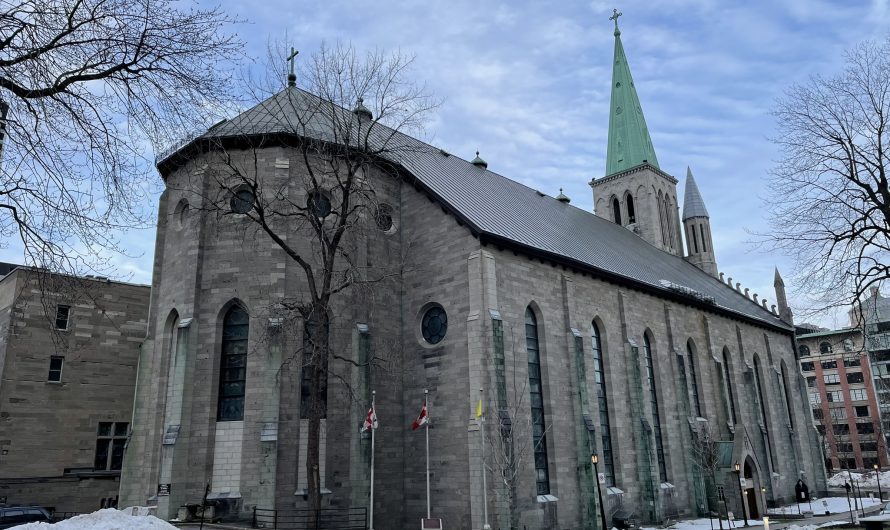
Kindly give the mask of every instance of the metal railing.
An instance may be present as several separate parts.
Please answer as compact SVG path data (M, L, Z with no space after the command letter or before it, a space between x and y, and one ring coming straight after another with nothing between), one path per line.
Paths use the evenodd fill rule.
M364 530L367 526L367 510L364 506L355 508L327 508L319 510L318 516L312 525L312 511L308 509L278 510L258 508L254 508L252 526L254 528L262 528L274 530Z

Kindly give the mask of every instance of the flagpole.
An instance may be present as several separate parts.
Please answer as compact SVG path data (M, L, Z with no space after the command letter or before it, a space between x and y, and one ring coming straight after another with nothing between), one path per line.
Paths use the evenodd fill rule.
M427 420L425 424L426 438L426 489L427 511L427 519L431 519L430 500L430 482L429 459L429 435L430 413L430 409L428 395L428 389L424 389L425 398L424 402L426 407Z
M482 466L483 505L483 513L484 521L483 530L491 530L488 521L487 498L486 467L485 466L485 451L484 428L484 412L480 417L479 427L481 448ZM482 403L482 399L484 395L484 389L480 387L480 403Z
M377 418L376 417L375 399L376 391L372 389L372 403L371 407L373 412L371 429L371 449L370 472L370 493L369 516L369 530L373 530L374 526L374 471L375 441L375 426L372 421Z

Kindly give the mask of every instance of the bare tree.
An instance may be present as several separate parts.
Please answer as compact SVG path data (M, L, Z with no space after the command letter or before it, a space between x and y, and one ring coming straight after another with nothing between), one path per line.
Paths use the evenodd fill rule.
M772 228L761 240L795 259L798 292L811 294L818 309L847 306L890 277L890 242L887 237L890 224L890 187L888 183L890 132L890 43L890 38L882 43L864 42L846 53L846 66L841 73L831 77L815 76L806 83L792 86L777 103L774 114L778 121L778 134L775 140L783 153L772 177L768 202Z
M217 102L231 101L225 57L237 56L241 45L225 28L234 21L217 9L186 9L173 0L0 0L0 113L3 119L3 162L0 166L0 234L9 246L15 239L24 250L26 263L64 273L109 270L109 251L123 251L113 233L126 228L147 226L150 215L144 208L155 176L151 153L218 115Z
M528 462L534 458L534 453L544 441L553 424L544 426L540 437L534 436L535 426L530 404L525 398L529 395L527 378L522 375L521 364L525 364L527 358L525 353L520 354L515 351L516 342L514 331L511 326L512 364L509 371L511 377L505 403L498 403L497 418L493 422L498 426L493 432L487 433L483 431L485 444L489 448L486 452L485 469L500 481L500 486L496 491L501 502L508 512L509 528L514 529L520 528L521 507L518 501L518 485L523 473L529 474Z
M720 465L720 454L719 445L720 441L716 432L710 425L704 424L691 434L691 444L689 449L693 464L706 478L706 482L710 485L711 490L706 496L708 504L708 517L712 519L712 514L717 511L719 526L722 530L723 526L719 505L720 499L716 489L717 485L716 475ZM711 506L712 502L718 506Z
M338 44L331 47L323 46L304 63L286 88L264 98L253 111L263 114L262 125L234 120L219 127L234 127L207 142L209 164L201 182L188 183L190 192L200 195L201 208L220 217L241 216L248 237L273 243L283 259L294 263L301 277L299 292L272 301L276 311L286 320L299 321L299 335L291 341L288 361L299 362L302 368L302 414L308 421L306 471L310 511L317 514L321 504L321 484L319 468L321 420L326 416L328 383L333 378L348 387L350 379L341 368L362 368L376 359L360 361L334 347L332 326L348 306L372 303L378 292L396 290L392 282L406 270L405 255L393 256L371 263L366 253L394 228L397 212L387 202L404 174L401 168L413 154L432 148L405 133L419 133L427 116L438 104L408 76L413 58L375 51L360 56L351 46ZM266 147L287 148L288 171L279 174L263 165ZM411 241L402 241L401 252L407 255Z

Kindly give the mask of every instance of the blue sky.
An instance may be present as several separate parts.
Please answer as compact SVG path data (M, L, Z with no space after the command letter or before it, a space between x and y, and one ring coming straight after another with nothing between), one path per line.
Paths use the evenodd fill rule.
M620 9L622 38L661 168L679 178L678 195L682 195L686 166L690 165L708 207L719 269L774 303L773 268L777 264L788 280L794 274L785 258L753 250L749 231L766 230L765 183L778 154L769 140L776 127L769 108L787 86L815 74L831 74L841 69L844 50L864 39L884 39L890 26L890 0L834 2L795 0L728 2L697 0L551 2L389 1L376 2L267 0L263 2L223 2L222 8L247 21L237 28L250 56L263 57L268 42L286 40L302 52L312 52L323 41L349 41L359 50L377 47L416 55L414 77L444 100L428 127L426 140L470 160L478 147L491 170L555 196L562 187L574 205L589 211L593 206L588 180L604 175L613 44L612 7ZM142 231L126 236L135 259L116 259L121 273L149 284L155 231ZM845 325L844 319L823 318L824 325Z

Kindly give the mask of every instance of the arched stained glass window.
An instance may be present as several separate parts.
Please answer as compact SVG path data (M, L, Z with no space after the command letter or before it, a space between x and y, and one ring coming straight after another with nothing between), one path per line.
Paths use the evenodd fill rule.
M753 357L755 381L757 396L759 400L760 412L760 418L765 436L765 441L771 462L774 468L778 468L774 452L771 446L771 439L767 417L766 409L766 405L764 397L759 357L756 353Z
M528 364L530 400L532 419L533 452L536 475L537 495L546 495L550 493L547 447L545 432L546 428L542 381L540 362L537 320L533 310L528 306L525 315L525 322Z
M591 322L591 346L593 355L595 380L601 428L602 448L602 460L604 464L604 473L607 487L615 486L614 466L611 439L610 419L608 409L608 402L605 383L605 374L601 339L599 330L595 322Z
M660 416L656 385L651 343L648 334L644 336L644 352L647 370L647 377L649 386L653 417L653 430L655 437L656 448L658 461L659 477L661 482L667 482L667 476L662 434L660 424Z
M693 396L693 402L696 414L699 418L703 416L701 406L697 381L697 373L695 359L695 348L690 340L687 344L687 348L689 359L689 364L691 380L691 385Z
M731 420L734 426L737 422L737 417L734 390L732 382L731 367L729 359L728 350L724 347L723 354L723 362L724 380L727 387L726 389L729 397Z
M242 307L235 305L225 315L223 324L217 416L218 421L243 421L246 374L246 365L249 325L249 317L247 313Z

